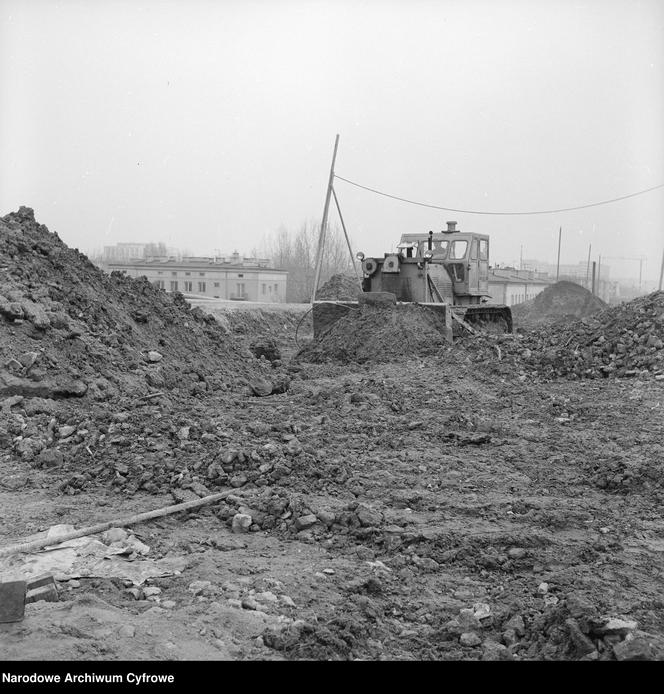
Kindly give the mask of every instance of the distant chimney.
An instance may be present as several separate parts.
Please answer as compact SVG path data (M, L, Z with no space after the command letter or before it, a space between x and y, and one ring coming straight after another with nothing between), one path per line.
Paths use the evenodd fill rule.
M455 221L447 221L447 232L450 233L455 232L457 231L456 226L457 222Z

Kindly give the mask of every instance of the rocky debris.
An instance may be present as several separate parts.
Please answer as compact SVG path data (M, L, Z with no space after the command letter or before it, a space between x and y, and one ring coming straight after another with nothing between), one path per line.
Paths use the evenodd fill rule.
M149 394L151 387L199 396L205 392L236 387L236 379L274 370L269 363L258 359L231 340L214 318L199 309L192 309L178 293L168 294L150 284L145 278L133 279L119 273L104 274L76 250L68 248L58 237L36 221L30 208L23 207L0 220L0 357L0 396L20 394L29 397L58 398L87 395L91 400L104 400L114 393Z
M188 590L193 596L197 596L210 591L212 588L212 583L207 580L197 580L192 582L188 586Z
M651 635L642 632L636 633L631 637L617 643L613 645L613 652L617 661L643 661L660 660L664 659L664 652L662 639L656 638Z
M276 340L273 338L261 338L250 343L250 349L254 356L259 359L263 357L268 361L274 364L281 362L281 352Z
M577 378L617 377L629 378L664 375L664 290L616 306L608 307L587 317L574 320L559 320L544 327L536 327L522 335L489 336L481 335L461 340L458 346L475 361L490 369L513 375L535 373L546 378L566 377ZM496 347L500 348L500 360L497 356Z

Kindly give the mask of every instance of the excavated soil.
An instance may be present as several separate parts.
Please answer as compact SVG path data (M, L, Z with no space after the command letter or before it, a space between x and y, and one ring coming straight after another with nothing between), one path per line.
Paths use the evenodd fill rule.
M446 345L444 334L445 323L443 318L420 306L399 304L395 307L364 304L351 310L324 332L320 339L305 346L297 355L298 359L317 363L334 362L343 364L354 363L375 363L409 359L415 356L439 353Z
M133 526L136 537L149 546L149 557L181 561L181 572L140 583L93 576L59 581L59 601L29 603L22 622L0 625L0 650L4 659L273 660L623 660L664 658L664 612L660 586L664 560L663 488L664 384L659 378L662 294L656 294L581 321L550 330L562 368L542 348L544 334L467 338L435 349L417 310L395 322L377 310L353 316L345 347L353 358L341 358L342 333L329 343L327 358L320 344L292 360L293 326L268 327L277 318L240 312L220 322L137 280L103 276L22 211L1 220L2 275L0 333L3 375L0 474L0 548L62 523L81 527L217 492L225 494L220 503ZM565 367L575 341L592 339L590 369L607 378L581 378ZM630 369L601 372L607 341ZM157 367L174 376L155 387L147 377ZM116 333L118 344L103 341L109 332ZM93 386L102 377L110 386Z
M321 300L354 301L361 291L360 283L357 277L351 275L337 274L333 276L317 290L316 299Z
M548 287L531 300L513 306L512 310L515 326L525 328L532 328L561 318L574 319L589 316L606 308L607 304L580 285L569 281L560 281Z

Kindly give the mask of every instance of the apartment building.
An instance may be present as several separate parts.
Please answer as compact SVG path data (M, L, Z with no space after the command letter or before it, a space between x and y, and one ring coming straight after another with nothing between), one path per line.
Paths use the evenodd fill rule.
M270 268L265 260L241 258L237 253L229 258L184 257L180 260L159 258L139 260L127 262L108 262L108 271L120 271L132 277L144 276L152 283L168 292L178 291L185 295L233 300L278 303L286 301L287 271Z

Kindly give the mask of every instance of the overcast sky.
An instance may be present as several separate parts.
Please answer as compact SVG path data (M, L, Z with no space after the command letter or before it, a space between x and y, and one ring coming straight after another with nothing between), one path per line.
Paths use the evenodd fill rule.
M476 211L529 211L581 205L624 195L664 183L664 4L659 0L443 0L227 1L0 0L0 215L26 205L68 244L87 252L122 241L160 241L198 253L248 253L282 225L295 229L307 220L321 220L335 134L340 134L336 174L394 195L442 206ZM593 257L647 257L643 275L656 280L664 243L664 189L605 206L558 214L527 216L489 216L446 212L397 202L337 181L336 189L355 250L377 255L393 249L401 233L442 229L451 218L463 229L491 234L492 262L518 263L522 245L524 257L555 261L559 226L563 228L561 263L585 261L591 242ZM615 274L638 273L638 261L604 260Z

